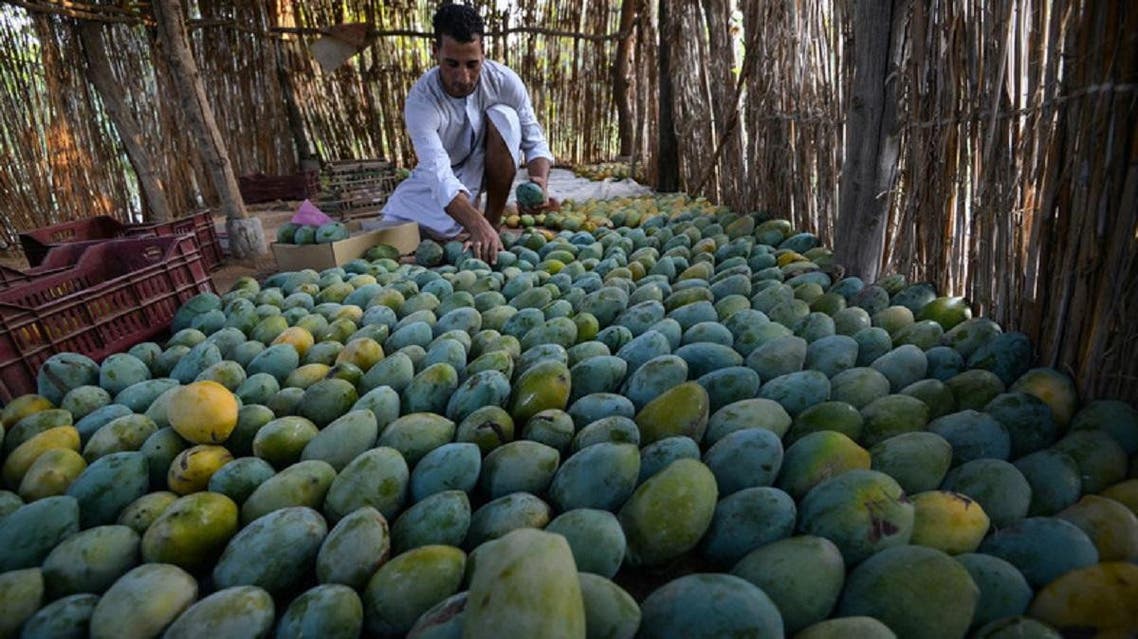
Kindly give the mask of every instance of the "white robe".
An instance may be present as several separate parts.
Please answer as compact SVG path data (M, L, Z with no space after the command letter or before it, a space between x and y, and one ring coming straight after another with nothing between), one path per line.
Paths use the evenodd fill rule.
M405 122L419 162L410 177L401 182L389 198L382 212L385 220L416 221L424 230L441 237L453 237L464 229L443 210L460 193L466 193L473 204L482 189L485 158L485 117L491 118L519 164L523 153L527 163L542 156L553 162L543 131L538 123L526 88L517 74L502 64L486 59L475 92L464 98L452 98L443 89L437 66L428 71L413 85L405 103Z

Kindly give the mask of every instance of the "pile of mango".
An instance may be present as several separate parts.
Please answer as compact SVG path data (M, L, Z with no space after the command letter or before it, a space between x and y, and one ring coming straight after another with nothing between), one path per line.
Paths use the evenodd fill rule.
M342 222L329 222L320 226L288 222L280 226L277 231L276 242L283 244L294 244L298 245L330 243L346 239L350 236L348 229Z
M631 166L628 162L600 162L602 163L584 164L580 164L572 166L572 171L579 177L597 181L609 179L622 180L632 177Z
M1138 413L1120 400L1079 401L1073 380L1058 370L1034 367L1030 340L973 314L967 302L893 274L871 284L841 273L817 237L762 214L738 214L677 198L580 204L580 210L611 208L636 224L586 231L503 233L505 246L493 266L471 256L461 243L422 242L411 263L382 250L338 268L241 279L225 295L200 294L177 311L168 340L143 343L98 363L75 353L55 355L39 371L38 393L18 398L0 411L0 637L574 637L1058 637L1060 632L1132 636L1138 628Z
M604 200L587 200L579 202L569 198L559 203L558 209L536 214L509 214L503 220L508 229L527 229L539 227L555 231L582 231L593 233L602 228L627 227L636 228L644 220L660 215L672 215L684 211L691 213L713 215L726 211L702 198L691 198L685 194L670 194L615 198Z

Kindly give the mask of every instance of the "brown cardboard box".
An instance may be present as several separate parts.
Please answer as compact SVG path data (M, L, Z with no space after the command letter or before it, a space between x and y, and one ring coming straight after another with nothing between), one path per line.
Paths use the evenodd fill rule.
M418 226L415 222L381 221L377 224L368 226L375 230L362 231L363 225L358 219L346 223L351 235L348 239L325 244L297 245L274 243L271 246L279 268L283 271L293 271L309 268L319 270L340 266L363 256L368 249L379 244L388 244L398 249L401 254L409 254L416 249L420 241Z

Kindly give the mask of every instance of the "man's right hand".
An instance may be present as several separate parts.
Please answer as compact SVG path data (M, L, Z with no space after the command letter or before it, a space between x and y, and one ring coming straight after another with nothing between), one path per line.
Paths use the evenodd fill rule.
M464 247L471 249L475 257L484 261L491 265L496 263L498 253L504 249L500 236L494 227L485 218L479 217L479 222L472 224L472 228L468 229L470 236Z

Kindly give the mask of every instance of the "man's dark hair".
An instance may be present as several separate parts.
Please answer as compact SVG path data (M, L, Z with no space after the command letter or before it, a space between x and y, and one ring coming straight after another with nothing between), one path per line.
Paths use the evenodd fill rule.
M469 5L449 2L440 6L434 15L433 21L436 43L441 46L443 36L448 36L459 42L464 43L473 41L475 37L481 38L484 34L484 23L481 17L475 9Z

